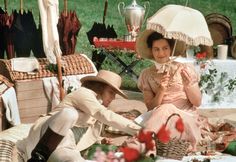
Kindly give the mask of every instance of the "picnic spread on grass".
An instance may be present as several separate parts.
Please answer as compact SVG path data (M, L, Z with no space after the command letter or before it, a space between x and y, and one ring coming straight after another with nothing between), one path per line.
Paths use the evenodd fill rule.
M39 4L41 20L38 29L31 11L24 11L22 6L20 11L13 11L11 15L7 10L7 1L5 1L5 10L0 8L0 96L0 161L12 161L16 162L22 160L21 156L17 149L18 142L27 137L33 125L41 116L49 113L58 105L65 95L81 87L80 80L87 76L95 76L106 58L110 59L123 68L119 74L126 74L132 76L136 82L139 76L132 68L142 61L136 47L136 40L146 18L146 29L159 32L166 38L175 40L175 45L172 56L180 62L186 62L194 64L202 79L203 102L198 111L201 122L204 126L201 141L197 146L197 150L189 152L189 141L183 141L181 137L184 130L184 124L176 121L176 127L180 134L179 139L170 139L166 142L160 141L158 132L146 134L140 130L137 135L131 136L120 130L107 125L102 126L102 137L113 139L111 143L107 144L96 143L81 153L84 159L89 162L130 162L135 161L178 162L204 162L209 161L213 162L236 161L236 105L234 99L236 95L235 88L236 84L235 71L230 68L235 63L235 42L232 33L232 27L229 19L221 14L213 13L204 17L198 10L185 6L171 4L163 7L152 16L147 18L151 2L145 2L142 7L134 0L127 7L123 1L119 3L118 10L124 21L128 32L123 38L118 37L112 25L105 26L105 18L107 13L108 1L105 1L103 23L94 23L91 30L87 32L88 41L95 46L91 60L85 54L75 51L78 33L82 25L75 11L67 11L67 0L64 0L64 9L59 16L59 9L55 8L48 13L45 9L43 4ZM126 118L132 120L141 125L150 114L143 100L143 96L141 92L124 91L130 99L123 99L117 95L108 108ZM222 44L228 42L227 60L215 59L217 52L213 50L212 45ZM131 149L123 147L125 143L135 137L145 148L141 153ZM206 52L203 58L185 58L187 49L194 50L193 46L200 46L199 53ZM131 63L127 63L115 53L119 50L128 53L135 57ZM167 125L172 116L182 119L179 114L172 114L165 123ZM177 57L180 50L184 49L182 57ZM34 57L29 57L32 50ZM204 68L200 66L203 62ZM203 59L208 59L204 63Z

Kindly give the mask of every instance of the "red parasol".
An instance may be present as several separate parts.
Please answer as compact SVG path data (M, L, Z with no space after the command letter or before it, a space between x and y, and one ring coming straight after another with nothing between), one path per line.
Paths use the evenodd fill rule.
M5 11L1 10L0 15L0 49L0 58L4 59L4 53L6 50L7 56L7 58L10 59L14 57L15 57L14 51L13 38L12 28L13 20L13 14L9 15L8 16L7 9L7 0L4 0Z
M64 0L64 10L61 12L57 27L58 27L59 36L61 51L62 49L62 54L65 55L74 54L75 52L75 48L77 40L77 36L79 31L81 27L81 24L77 16L75 11L69 11L68 13L67 6L67 0Z

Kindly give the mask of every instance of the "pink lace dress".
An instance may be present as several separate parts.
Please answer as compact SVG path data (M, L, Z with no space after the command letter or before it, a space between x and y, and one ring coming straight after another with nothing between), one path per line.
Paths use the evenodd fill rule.
M183 119L185 126L185 130L181 137L183 139L190 140L194 149L196 145L201 138L200 128L198 120L198 114L196 110L198 108L191 104L185 92L184 86L182 82L181 71L182 68L186 67L189 74L193 80L193 85L198 83L199 79L199 75L195 71L193 65L180 63L176 62L172 62L170 67L168 67L170 73L169 73L171 77L170 81L169 86L163 98L161 106L156 107L152 110L152 114L149 119L148 118L144 124L145 128L152 131L157 132L160 128L166 121L169 116L174 113L178 113ZM138 85L139 89L143 92L148 91L156 95L158 92L158 87L160 83L160 80L164 74L158 70L156 66L151 67L143 70L140 76L138 81ZM174 128L174 123L178 118L177 116L172 118L168 123L168 126L171 132L171 137L180 137L180 133Z

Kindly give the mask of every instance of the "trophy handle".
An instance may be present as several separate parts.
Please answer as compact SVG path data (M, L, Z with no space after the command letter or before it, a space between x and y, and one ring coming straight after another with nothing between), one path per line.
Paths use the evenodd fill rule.
M124 15L124 11L125 3L123 2L119 2L118 5L118 10L121 17ZM121 7L122 5L122 9Z
M143 23L146 21L150 8L150 4L149 1L145 1L147 2L144 2L145 14L145 15Z

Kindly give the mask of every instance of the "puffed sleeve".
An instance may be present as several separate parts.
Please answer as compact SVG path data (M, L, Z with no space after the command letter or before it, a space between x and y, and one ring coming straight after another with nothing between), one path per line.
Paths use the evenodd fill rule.
M187 63L186 62L185 67L192 80L193 84L196 83L198 83L200 80L200 76L198 72L196 70L193 64L189 63Z
M148 81L148 76L149 78L148 73L149 73L148 69L144 69L141 73L139 77L137 85L140 90L140 91L144 92L145 91L151 91L151 87Z

